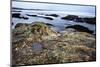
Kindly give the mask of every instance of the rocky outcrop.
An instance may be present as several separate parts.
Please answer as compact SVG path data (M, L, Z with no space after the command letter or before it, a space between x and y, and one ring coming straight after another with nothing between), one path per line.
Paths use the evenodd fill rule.
M14 13L13 12L12 17L19 18L20 17L20 13Z
M96 24L96 17L92 17L94 18L83 18L86 23L92 24Z
M67 15L69 16L62 17L62 19L67 20L78 22L84 22L90 24L96 24L96 17L87 17L83 18L75 15Z
M20 13L13 13L12 16L12 18L15 18L26 19L26 20L30 18L23 16L22 17Z
M78 16L74 15L67 15L69 16L62 17L62 19L67 20L71 20L72 21L78 18Z
M61 34L57 33L56 32L51 30L45 23L39 22L34 22L36 23L28 24L22 24L24 23L17 24L15 28L13 29L12 34L12 59L13 65L27 65L40 64L44 64L59 63L72 62L89 61L95 61L96 59L96 48L95 37L92 35L88 33L84 32L79 32L75 31L74 33L74 31L70 32L66 31L65 33ZM59 34L59 36L57 35Z
M94 32L85 27L80 25L73 25L71 26L66 27L66 29L69 28L73 28L77 30L77 31L90 33L91 34Z

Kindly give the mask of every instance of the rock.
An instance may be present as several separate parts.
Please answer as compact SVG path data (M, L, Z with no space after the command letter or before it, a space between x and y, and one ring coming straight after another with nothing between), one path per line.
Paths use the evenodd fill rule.
M69 16L62 17L62 19L67 20L71 20L72 21L78 18L78 16L74 15L67 15Z
M25 14L28 16L37 17L37 15L33 15Z
M49 17L42 17L49 20L53 20L53 18Z
M37 22L36 22L31 26L32 28L32 33L35 33L41 35L50 35L55 33L57 32L52 31L45 23Z
M12 21L11 25L13 26L14 24Z
M19 13L16 13L12 14L12 17L17 18L24 19L28 19L28 17L21 16L21 14Z
M96 17L92 17L94 18L83 18L86 23L92 24L96 24Z
M12 12L23 12L21 11L16 10L18 11L14 10L13 10Z
M19 18L20 18L20 13L14 13L13 12L12 17Z
M94 32L85 27L80 25L73 25L71 26L66 27L66 29L71 28L73 28L77 30L77 31L90 33L92 34Z
M58 15L56 14L48 14L45 16L49 16L58 17Z
M30 18L26 17L22 16L24 17L19 17L22 19L26 19L26 20Z
M11 65L26 65L43 64L60 63L74 62L91 61L95 61L96 59L96 54L95 56L96 50L96 46L95 37L91 34L84 32L73 31L68 33L64 33L61 35L57 36L58 32L57 34L56 32L51 30L45 23L41 22L34 22L34 25L33 23L31 24L22 23L17 25L17 27L12 30L12 35L14 34L18 34L13 36L12 37L12 58L13 64ZM67 29L66 32L68 31ZM91 47L92 46L94 47Z
M49 26L53 26L55 25L48 23L44 23Z
M17 23L15 27L15 28L23 26L28 26L30 24L24 23Z
M84 19L82 18L78 18L73 21L77 22L84 22Z
M62 19L67 20L69 20L77 22L85 22L89 24L96 24L96 17L88 17L82 18L75 15L67 15L69 16L62 17Z

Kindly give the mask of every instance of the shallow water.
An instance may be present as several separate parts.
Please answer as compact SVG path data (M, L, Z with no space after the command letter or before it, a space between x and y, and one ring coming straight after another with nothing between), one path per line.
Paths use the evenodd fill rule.
M41 44L37 42L35 43L33 43L32 48L35 53L38 54L43 50L42 44Z

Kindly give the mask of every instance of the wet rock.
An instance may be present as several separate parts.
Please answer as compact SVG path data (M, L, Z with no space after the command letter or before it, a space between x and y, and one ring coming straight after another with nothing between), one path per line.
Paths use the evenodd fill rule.
M78 18L78 16L74 15L67 15L69 16L62 17L62 19L67 20L71 20L72 21Z
M11 12L21 12L23 11L18 11L14 10Z
M20 13L14 13L13 12L12 17L19 18L20 18Z
M42 17L49 20L53 20L53 18L49 17Z
M37 15L33 15L25 14L28 16L37 17Z
M30 18L26 17L22 16L24 17L19 17L22 19L26 19L26 20Z
M45 16L49 16L58 17L60 15L54 14L48 14Z
M48 23L44 23L49 26L53 26L55 25Z
M73 25L71 26L66 27L66 29L69 28L73 28L77 30L77 31L90 33L92 34L94 32L85 27L80 25Z
M13 26L14 24L12 21L11 25Z
M96 17L92 17L94 18L83 18L86 23L92 24L96 24Z
M21 16L21 14L19 13L15 13L11 15L13 16L11 17L15 18L26 19L27 21L28 17Z
M77 22L84 22L84 19L82 18L78 18L73 21Z

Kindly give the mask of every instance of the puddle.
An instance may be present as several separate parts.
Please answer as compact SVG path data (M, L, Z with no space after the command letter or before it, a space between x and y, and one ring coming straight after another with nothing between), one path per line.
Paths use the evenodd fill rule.
M37 42L32 44L32 48L34 53L39 54L41 53L43 49L42 44L41 44Z

